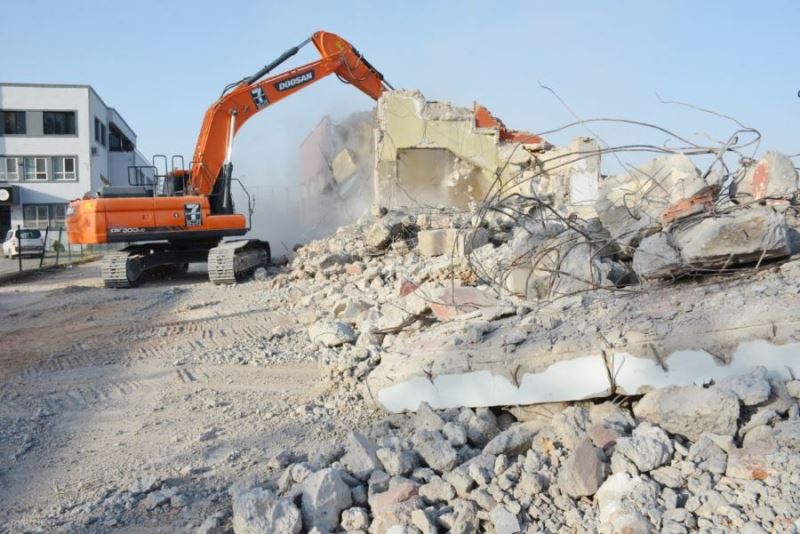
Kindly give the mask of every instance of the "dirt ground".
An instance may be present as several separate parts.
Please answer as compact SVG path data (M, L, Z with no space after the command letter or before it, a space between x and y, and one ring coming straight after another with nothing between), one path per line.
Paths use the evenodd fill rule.
M277 330L291 327L292 320L271 297L266 284L252 281L233 287L216 287L207 282L202 266L176 279L154 281L134 290L105 290L99 280L99 263L91 263L0 287L0 531L186 531L198 526L212 513L230 508L224 493L232 482L286 448L312 450L319 441L332 441L351 427L356 416L370 420L378 415L368 410L343 414L325 408L327 382L314 354L279 355L268 342ZM178 488L178 500L163 514L146 513L145 503L123 497L138 477L152 477Z

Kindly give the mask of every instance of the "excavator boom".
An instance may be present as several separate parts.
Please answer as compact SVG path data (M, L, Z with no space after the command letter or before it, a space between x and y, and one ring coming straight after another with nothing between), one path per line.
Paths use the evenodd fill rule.
M190 174L190 192L205 196L212 192L225 163L229 161L233 137L247 120L260 111L334 73L343 81L352 85L374 99L378 99L390 86L383 80L383 75L368 62L350 43L333 33L318 31L302 43L284 52L281 56L252 75L226 88L222 95L206 112L194 152ZM309 42L315 46L321 55L321 59L272 77L262 79L269 72L294 55Z

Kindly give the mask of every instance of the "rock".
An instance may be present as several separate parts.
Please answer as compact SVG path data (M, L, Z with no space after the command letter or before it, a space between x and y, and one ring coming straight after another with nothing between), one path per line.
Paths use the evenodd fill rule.
M414 417L415 428L421 430L434 430L438 431L443 429L445 422L426 402L421 402Z
M454 498L456 493L452 485L441 478L437 476L435 476L427 483L421 486L418 491L420 496L431 502L448 502Z
M489 412L483 416L471 415L466 424L466 428L468 440L475 446L481 448L487 445L499 432L496 423L495 417Z
M653 470L649 474L649 476L662 485L674 489L681 488L685 485L686 481L680 470L672 466L663 466Z
M465 428L461 425L456 423L447 422L442 429L443 434L453 447L461 447L467 443L467 433Z
M665 432L657 427L645 422L634 429L632 437L621 437L616 441L615 452L623 455L634 463L640 472L647 472L669 462L672 458L673 450L671 441Z
M349 432L345 447L345 455L341 458L342 463L353 475L362 480L366 480L374 470L380 469L381 464L378 459L376 446L365 436L357 432Z
M392 486L384 492L374 495L370 502L370 506L373 514L376 515L380 514L397 504L407 501L418 494L417 486L413 483L409 481L405 481Z
M594 444L602 449L608 448L614 445L620 436L620 432L616 429L610 428L597 424L591 424L587 430L588 435Z
M431 514L426 513L424 510L414 510L411 514L411 520L413 525L423 534L437 534L439 530Z
M339 518L341 511L351 506L352 502L350 488L342 479L341 473L338 469L328 468L316 472L306 478L302 485L302 509L303 524L307 529L316 526L330 530L334 530L339 524Z
M748 196L753 199L772 198L789 198L797 195L798 185L798 175L793 162L790 158L778 152L768 151L757 164L749 168L744 177L737 185L737 196Z
M589 416L588 412L585 408L572 406L554 415L551 422L553 429L561 442L566 448L573 449L585 439L586 435L586 429L589 424Z
M750 369L747 373L725 380L719 382L718 387L732 391L746 407L759 404L769 399L771 392L771 387L767 377L767 369L761 365Z
M143 502L144 505L148 510L152 510L166 503L177 493L177 489L173 488L167 488L149 493Z
M674 238L684 260L687 264L696 269L715 269L756 262L786 256L790 254L787 238L787 225L784 217L768 207L753 207L703 219L698 223L676 232Z
M313 344L329 347L333 347L340 346L347 343L351 343L355 341L357 337L352 327L346 323L335 321L319 321L309 326L308 333Z
M538 422L529 422L515 425L497 435L484 447L483 451L485 454L500 455L498 454L513 455L523 454L529 449L536 434L543 425Z
M262 267L257 267L253 272L253 279L257 281L266 281L268 277L268 272L266 268Z
M792 380L785 383L786 389L790 396L796 399L800 399L800 380Z
M194 534L223 534L225 530L222 525L223 521L229 515L221 511L219 511L207 517L199 527L194 532Z
M638 277L645 279L671 278L686 272L686 267L669 233L659 232L643 239L634 252L633 261L633 268Z
M468 469L468 473L473 480L480 486L487 486L492 480L494 475L493 466L487 464L479 461L474 461L469 464Z
M746 447L748 448L734 449L728 453L725 475L728 477L749 480L764 480L773 474L773 470L767 461L767 452L759 447Z
M452 485L459 497L466 497L470 490L474 485L474 480L468 475L468 466L458 466L460 467L449 472L444 473L443 478Z
M727 455L713 440L704 434L699 440L690 447L688 458L700 469L716 474L720 474L725 473L727 464Z
M496 534L514 534L521 531L519 522L516 515L512 513L502 505L498 505L490 511L490 519L494 527Z
M707 432L724 435L735 435L739 416L739 399L730 391L713 387L705 388L694 386L671 386L666 388L648 392L634 407L634 414L639 418L652 423L671 433L681 435L692 441L697 441L703 432Z
M357 507L344 510L341 517L341 528L346 531L357 530L366 530L369 526L369 514L365 508Z
M301 532L302 524L300 512L289 499L278 498L271 490L260 488L255 488L245 492L233 494L233 529L236 534L297 534Z
M416 454L412 451L399 450L387 448L381 448L376 451L377 457L386 472L392 475L406 475L412 472L418 465Z
M601 524L614 526L613 532L640 532L642 527L646 527L647 523L641 514L657 507L659 492L657 484L637 476L632 476L626 473L620 473L609 476L598 490L595 498L598 505L599 517ZM625 524L634 527L629 530L619 529Z
M393 235L392 227L386 221L378 221L369 229L365 237L365 244L371 249L378 250L382 250L386 248L391 244Z
M592 406L589 413L591 423L614 429L622 434L626 434L637 424L629 411L612 402L607 401Z
M128 491L133 495L137 495L149 492L157 488L160 484L160 480L152 476L142 476L144 477L139 477L129 486Z
M605 479L608 473L608 465L605 461L605 456L601 450L593 446L590 441L584 439L569 456L562 467L558 477L558 485L566 494L574 498L593 495Z
M455 466L458 460L456 451L448 441L438 431L420 430L415 433L412 440L417 453L429 467L440 472L449 471Z

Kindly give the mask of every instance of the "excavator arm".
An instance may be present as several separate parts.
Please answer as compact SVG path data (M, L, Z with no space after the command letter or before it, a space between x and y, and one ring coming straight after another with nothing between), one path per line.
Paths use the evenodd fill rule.
M245 122L258 112L332 74L336 74L343 82L351 84L374 99L378 99L382 93L391 87L383 78L382 74L369 63L350 43L333 33L318 31L301 44L288 50L275 60L254 74L226 87L222 95L206 112L193 156L188 184L191 194L208 195L213 191L217 180L224 176L223 169L230 161L233 138ZM263 78L271 71L294 55L309 42L314 44L322 57L318 60L268 78Z

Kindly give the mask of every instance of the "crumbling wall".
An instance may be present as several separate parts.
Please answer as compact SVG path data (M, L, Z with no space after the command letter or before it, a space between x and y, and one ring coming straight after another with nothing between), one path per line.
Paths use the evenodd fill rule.
M336 123L328 116L324 117L301 144L299 165L301 190L298 209L298 226L302 227L307 240L328 235L338 227L353 222L367 211L372 203L371 177L374 166L374 112L356 112Z
M504 181L508 181L518 166L518 162L505 169L501 169L501 145L511 145L511 152L522 147L519 143L501 143L498 128L481 128L476 125L475 114L472 110L440 102L426 102L422 94L415 91L395 91L383 95L378 103L376 138L376 163L374 177L375 199L380 205L388 207L422 205L427 204L465 207L466 202L482 200L497 175ZM430 173L433 169L426 165L431 157L438 159L439 166L448 172L436 174ZM525 165L530 156L524 154ZM424 155L429 149L435 152Z
M393 91L383 95L377 104L376 155L374 174L375 203L388 208L423 205L465 208L470 204L483 201L490 195L504 197L517 193L536 196L559 205L569 205L581 212L591 212L598 193L600 174L600 153L596 141L578 137L566 148L555 148L536 135L507 131L501 122L491 117L486 120L487 110L477 105L472 109L454 106L448 103L426 101L421 93L414 91Z

